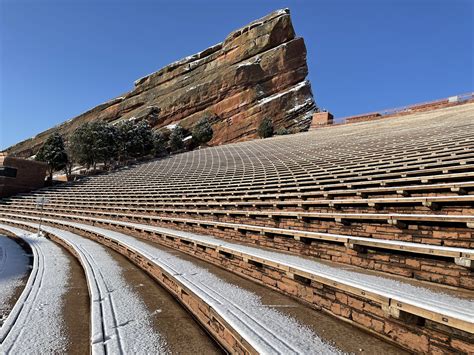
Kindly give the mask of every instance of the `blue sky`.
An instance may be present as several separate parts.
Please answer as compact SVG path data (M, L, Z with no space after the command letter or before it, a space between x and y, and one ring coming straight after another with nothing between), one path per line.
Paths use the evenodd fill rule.
M0 150L56 125L132 88L134 80L158 69L173 61L194 53L223 40L229 32L278 8L290 7L296 34L305 38L308 52L309 76L317 104L339 117L440 98L473 90L473 2L469 0L419 0L379 1L371 0L255 1L144 1L0 0Z

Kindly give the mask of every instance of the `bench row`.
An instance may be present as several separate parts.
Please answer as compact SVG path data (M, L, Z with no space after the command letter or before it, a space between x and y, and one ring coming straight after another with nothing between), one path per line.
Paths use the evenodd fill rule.
M439 293L420 285L414 286L402 282L330 266L280 253L268 252L260 249L241 246L200 235L138 224L105 220L103 225L114 224L130 231L141 233L145 236L154 235L153 241L184 251L208 261L215 262L238 273L242 272L248 277L262 283L270 283L273 279L267 281L264 277L272 272L280 276L273 286L306 302L317 302L316 305L342 318L359 320L356 310L365 310L365 317L369 317L369 322L362 323L366 328L380 335L392 337L392 341L399 341L404 346L412 346L410 350L415 351L430 352L430 338L447 339L447 345L455 339L468 348L469 337L474 331L472 299ZM90 235L97 235L127 249L128 245L101 228L78 223L46 218L45 223L81 231ZM347 302L347 297L354 297L363 303L359 307L352 309ZM330 289L336 290L336 296L326 305ZM394 337L394 331L384 331L385 327L394 328L403 330ZM407 341L414 336L420 343ZM382 322L382 327L374 326L375 321ZM25 223L14 217L13 223ZM38 221L33 216L24 219ZM300 290L305 290L306 297L302 295ZM250 272L244 273L245 266ZM145 255L144 259L150 261L149 257Z

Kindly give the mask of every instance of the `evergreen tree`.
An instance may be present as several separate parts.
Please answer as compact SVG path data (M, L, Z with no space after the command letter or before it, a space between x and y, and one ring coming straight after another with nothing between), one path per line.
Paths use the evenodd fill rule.
M195 141L198 145L207 143L208 142L212 139L213 135L213 130L208 118L209 117L204 117L198 121L194 128L192 132L192 136Z
M153 146L154 144L153 151L154 155L158 157L167 154L166 146L168 141L167 137L163 133L158 131L153 134Z
M96 158L96 162L101 162L107 167L110 163L117 155L118 143L117 139L118 135L117 128L112 125L102 121L95 121L90 124L91 129L91 133L93 137L93 148L95 152Z
M69 140L65 142L65 150L67 154L68 158L68 160L64 169L65 173L68 179L72 174L72 170L74 163L74 158L73 151L72 149L70 140Z
M85 123L77 128L72 135L70 140L71 142L71 149L74 158L79 164L84 165L89 168L96 165L96 157L95 152L93 148L93 138L90 125L89 123Z
M68 156L66 152L64 142L62 138L58 133L53 133L55 134L50 135L45 142L36 155L35 160L46 162L48 166L49 177L51 181L54 172L65 168L68 161Z
M71 138L71 147L75 158L79 163L85 165L88 169L92 166L95 170L97 163L101 162L107 166L117 153L117 131L116 127L105 122L101 121L95 121L93 122L85 123L74 132Z
M260 123L257 130L259 137L263 138L267 138L273 136L273 123L271 119L269 118L264 118Z
M184 131L182 127L178 125L178 126L175 127L170 136L170 140L169 142L171 151L175 152L183 149L184 147L184 140L183 142L184 136Z
M118 152L121 159L135 158L144 156L152 152L154 145L153 133L150 126L146 121L142 121L137 124L131 121L126 121L117 126L119 139L118 140Z
M275 133L277 135L287 135L291 133L284 127L282 127L278 129Z

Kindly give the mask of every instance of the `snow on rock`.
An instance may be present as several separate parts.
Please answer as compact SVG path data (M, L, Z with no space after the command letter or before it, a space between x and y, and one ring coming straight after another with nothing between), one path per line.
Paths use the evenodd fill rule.
M19 244L7 237L0 235L0 327L10 311L10 305L13 296L18 287L21 287L23 278L29 273L29 260L26 254Z
M254 65L258 65L261 61L261 57L258 55L249 60L242 62L238 64L237 63L237 68L239 68ZM286 45L285 43L284 45Z
M309 81L303 81L285 91L276 93L276 94L266 97L258 101L258 105L260 106L279 98L289 93L297 91L306 86L309 85Z
M43 353L65 353L67 341L62 314L62 306L63 298L66 293L70 268L68 259L64 251L54 243L44 238L38 238L23 230L2 224L1 229L8 230L24 239L32 247L33 257L33 267L26 285L20 297L0 330L0 353L24 354Z
M292 113L297 111L309 105L311 105L315 102L314 101L312 98L308 98L302 103L294 106L294 107L287 111L287 113Z
M161 69L136 80L132 89L121 96L101 104L82 113L68 123L56 127L51 131L41 133L33 139L19 143L10 149L10 153L21 155L39 147L50 133L60 131L61 135L70 136L76 127L85 122L104 121L114 124L125 120L132 116L140 118L145 112L143 107L156 106L160 108L159 119L150 122L154 129L162 129L166 124L177 123L184 112L189 124L199 120L203 112L211 111L215 114L214 135L209 145L213 146L253 137L255 133L254 127L240 117L251 117L256 123L265 117L271 117L289 129L300 131L309 128L310 120L302 121L295 125L292 120L296 116L302 116L306 111L302 109L288 117L284 114L290 109L292 99L296 97L301 101L312 96L310 88L285 94L284 100L274 100L266 104L263 111L258 105L258 99L275 94L306 79L308 72L306 48L303 38L296 36L289 12L284 10L274 12L264 17L245 25L226 36L223 41L200 52L169 64ZM246 105L240 105L245 100L250 102ZM313 107L308 105L307 110L312 111ZM262 65L257 64L260 57Z

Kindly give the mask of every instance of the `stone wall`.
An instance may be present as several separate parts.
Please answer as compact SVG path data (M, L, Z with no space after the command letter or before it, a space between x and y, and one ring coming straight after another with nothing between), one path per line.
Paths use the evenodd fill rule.
M0 168L10 168L16 176L0 176L0 198L10 196L22 192L26 192L43 187L45 178L47 165L45 163L23 159L2 155L0 153Z
M73 119L9 148L8 152L21 156L29 156L35 153L50 134L57 131L67 136L84 122L99 120L110 122L148 120L153 127L158 129L179 123L185 128L190 128L203 116L211 117L214 133L211 145L240 141L255 138L257 125L264 117L272 117L276 128L284 127L296 131L308 130L311 120L312 114L316 109L309 82L305 80L308 72L304 39L296 37L288 9L274 12L228 35L224 41L196 54L171 64L154 73L137 80L133 89L129 92L100 105Z
M333 115L329 112L315 112L312 117L312 121L309 130L317 129L317 128L333 124Z

